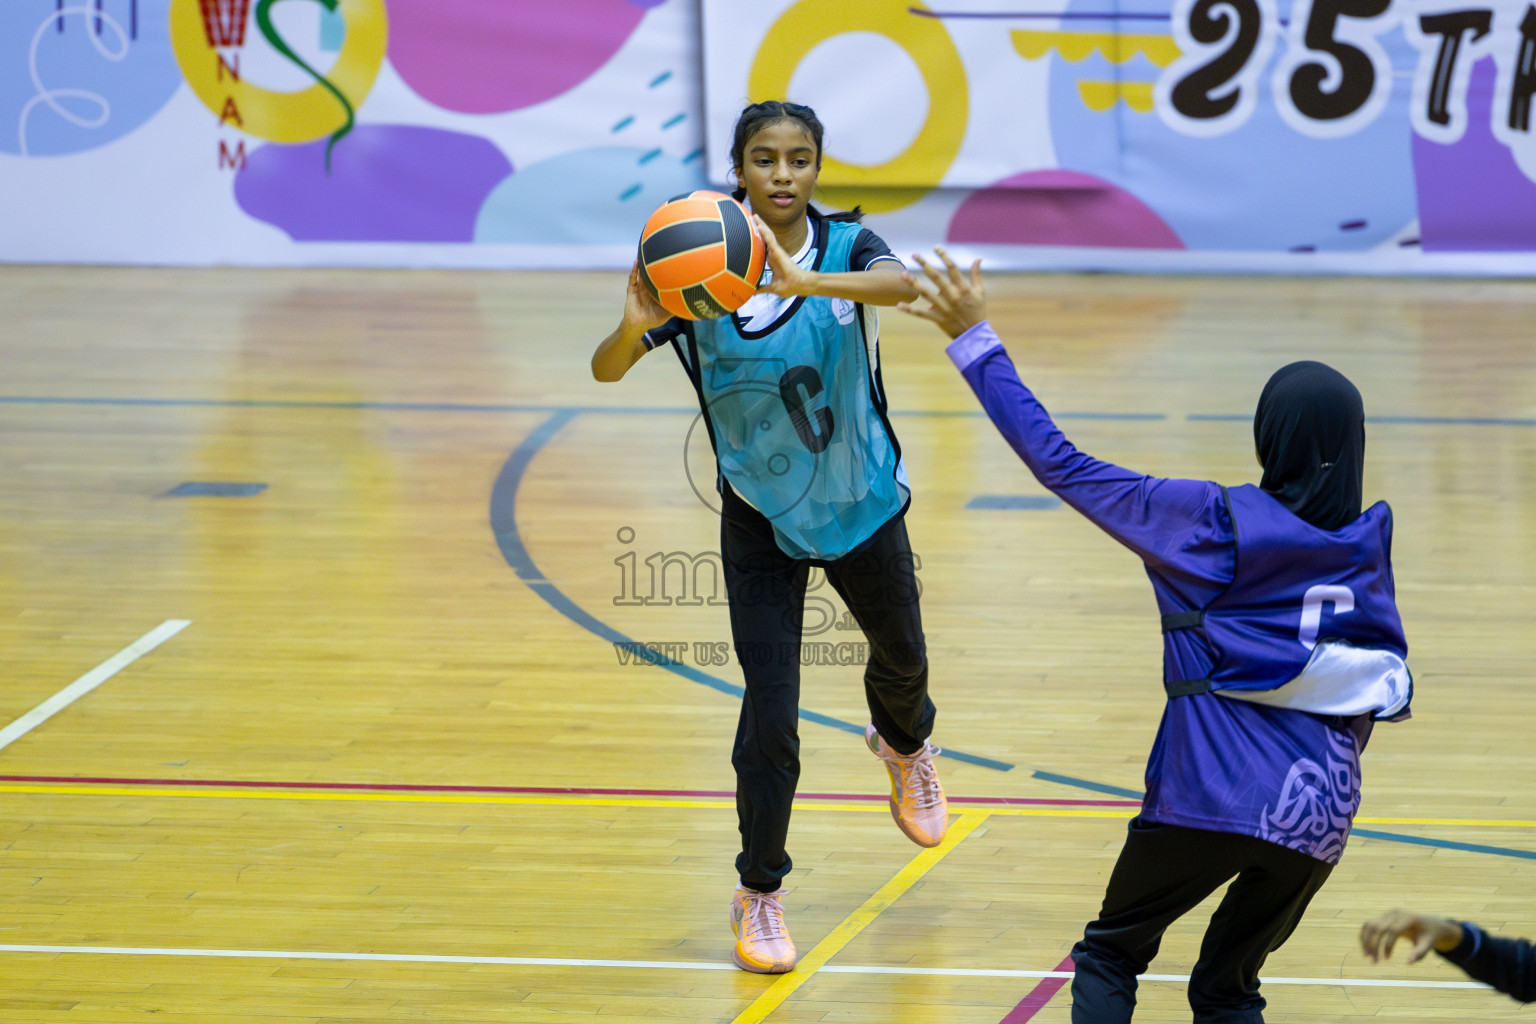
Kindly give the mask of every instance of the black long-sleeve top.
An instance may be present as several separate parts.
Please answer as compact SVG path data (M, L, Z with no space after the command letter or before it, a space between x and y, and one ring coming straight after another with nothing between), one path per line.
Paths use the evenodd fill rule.
M1536 1002L1536 947L1528 940L1490 936L1474 924L1462 922L1463 939L1453 951L1439 954L1466 972L1471 978L1488 984L1522 1002Z

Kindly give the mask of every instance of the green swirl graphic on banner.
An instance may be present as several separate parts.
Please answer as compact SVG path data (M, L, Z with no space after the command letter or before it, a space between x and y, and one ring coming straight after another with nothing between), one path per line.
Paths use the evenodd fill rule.
M332 150L338 141L351 131L355 123L355 113L352 105L341 91L290 47L277 31L272 22L270 11L273 5L281 0L258 0L255 12L256 22L263 36L272 47L309 75L321 86L334 96L344 109L345 119L343 125L329 136L325 154L325 169L330 172ZM340 0L310 0L321 5L330 13L337 13Z

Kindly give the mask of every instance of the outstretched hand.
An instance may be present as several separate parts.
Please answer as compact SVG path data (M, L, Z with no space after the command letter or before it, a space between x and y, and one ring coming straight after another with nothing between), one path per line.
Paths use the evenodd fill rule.
M1398 939L1405 936L1414 943L1407 962L1414 963L1425 957L1432 948L1449 953L1462 941L1463 930L1460 924L1444 918L1424 916L1403 910L1395 910L1363 925L1360 934L1361 945L1366 956L1374 962L1389 957Z
M911 283L928 304L922 307L909 302L899 303L897 308L920 318L931 321L953 339L987 318L984 287L982 282L979 257L971 264L967 277L954 262L943 247L935 247L935 252L943 265L942 270L929 263L920 255L914 254L913 258L923 270L924 278L919 278L909 272L903 273L903 279Z
M793 296L806 294L805 284L811 276L794 261L793 257L782 247L773 231L759 215L753 214L753 218L766 247L767 264L770 271L769 279L759 287L758 291L781 296Z

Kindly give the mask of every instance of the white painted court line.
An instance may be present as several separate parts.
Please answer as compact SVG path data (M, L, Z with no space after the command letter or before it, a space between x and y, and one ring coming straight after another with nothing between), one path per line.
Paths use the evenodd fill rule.
M0 952L183 957L280 959L339 961L469 964L478 965L535 966L738 971L733 963L682 962L476 956L356 953L335 952L75 946L0 945Z
M989 977L1047 979L1072 979L1072 972L898 967L854 966L824 966L820 972L831 973L955 976L960 977ZM1488 985L1479 982L1381 979L1315 978L1289 978L1263 976L1260 983L1267 985L1302 985L1332 987L1368 987L1458 989L1489 989ZM1188 983L1188 975L1150 974L1139 975L1139 981L1152 981Z
M80 698L94 690L111 677L191 624L191 620L172 619L165 622L82 676L74 682L0 731L0 749L4 748Z
M267 959L460 964L546 967L617 968L654 970L738 971L734 964L722 962L688 962L587 959L290 951L33 945L0 945L0 953L26 953ZM818 973L1037 979L1071 979L1071 972L986 969L826 965ZM1263 977L1261 983L1272 985L1439 989L1485 989L1490 986L1470 981L1322 978L1289 978ZM1144 981L1188 982L1186 975L1146 974L1139 977Z

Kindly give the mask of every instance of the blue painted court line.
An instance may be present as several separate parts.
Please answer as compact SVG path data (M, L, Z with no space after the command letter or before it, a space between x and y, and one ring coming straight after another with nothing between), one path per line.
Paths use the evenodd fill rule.
M1057 420L1145 421L1163 421L1168 419L1167 415L1162 413L1124 413L1090 411L1058 412L1051 415ZM986 413L980 409L946 410L918 410L906 409L888 411L887 415L897 417L942 418L986 418Z
M1049 495L979 495L969 500L964 507L968 509L991 510L1045 510L1058 508L1063 504L1060 499Z
M1527 418L1465 417L1399 416L1365 416L1366 424L1403 425L1465 426L1500 426L1529 427L1536 426L1536 419ZM1204 422L1233 422L1252 423L1253 414L1190 414L1185 417L1187 421Z
M576 410L557 411L518 445L504 464L493 487L490 504L490 524L505 561L525 584L553 608L581 627L611 643L627 645L634 650L637 642L585 611L541 573L521 537L516 515L517 494L522 478L535 456L561 429L579 414ZM653 663L686 679L738 698L744 695L743 688L668 658L657 657ZM799 718L863 737L864 726L801 708ZM1001 771L1010 771L1013 764L945 748L941 756Z
M264 491L268 485L264 483L247 482L190 481L181 484L163 493L161 497L211 496L216 497L244 497L253 496Z
M1536 852L1443 840L1432 839L1359 828L1354 828L1351 835L1416 845L1501 856L1531 859L1536 859Z
M1079 419L1121 421L1162 421L1168 418L1166 414L1160 413L1120 413L1093 411L1074 412L1053 413L1055 419ZM978 410L977 415L986 415Z
M1145 794L1139 791L1041 771L1034 771L1031 777L1037 779L1110 795L1140 800Z
M1351 830L1352 836L1451 850L1525 859L1536 859L1536 852L1516 849L1421 837L1356 827ZM1032 772L1032 778L1092 791L1134 799L1143 799L1143 792L1040 771Z
M458 412L519 412L642 415L698 415L697 406L661 407L590 405L562 405L523 403L488 403L218 399L110 398L105 397L0 395L0 405L39 405L125 407L202 407L311 409L342 409L388 411ZM1384 425L1485 426L1536 427L1536 419L1524 418L1385 416L1367 416L1365 422ZM1054 412L1056 420L1133 421L1164 421L1171 418L1165 413L1120 413L1096 411ZM905 410L893 410L887 414L900 418L986 418L983 410ZM1251 422L1252 415L1187 414L1184 419L1191 422Z
M533 457L557 433L577 415L573 411L562 411L553 415L525 438L513 451L504 465L492 489L490 509L491 524L505 561L523 581L531 583L547 583L521 539L516 517L515 502L521 479Z
M1402 425L1460 425L1483 426L1514 426L1525 427L1536 426L1536 419L1524 418L1452 417L1384 416L1367 416L1364 420L1368 423Z
M33 405L151 407L318 409L373 411L533 413L549 414L562 412L602 414L679 415L686 414L699 415L697 406L669 407L577 406L523 403L449 403L369 401L176 399L10 396L0 395L0 405Z
M640 415L699 415L698 407L596 406L519 403L459 403L253 399L178 399L0 395L0 405L28 405L153 407L325 409L376 411L465 412L517 412ZM1063 412L1055 414L1057 419L1108 420L1166 420L1166 415L1158 413ZM887 415L906 418L986 418L982 409L969 410L896 410Z

